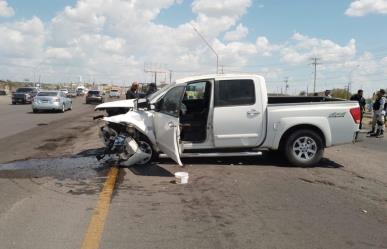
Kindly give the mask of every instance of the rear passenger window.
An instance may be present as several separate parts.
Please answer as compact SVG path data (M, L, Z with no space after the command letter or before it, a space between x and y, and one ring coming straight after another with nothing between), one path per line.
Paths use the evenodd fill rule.
M255 104L255 95L254 80L222 80L215 83L215 107L227 106L250 105Z

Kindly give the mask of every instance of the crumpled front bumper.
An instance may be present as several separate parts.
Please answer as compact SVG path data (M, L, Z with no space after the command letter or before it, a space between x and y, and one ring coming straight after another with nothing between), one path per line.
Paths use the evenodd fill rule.
M143 152L138 144L135 139L129 136L125 136L119 135L112 129L106 126L100 127L100 138L107 147L106 154L110 154L112 156L116 156L122 165L127 166L131 166L140 163L149 157L149 154ZM114 141L111 148L109 143L109 139L110 135L114 137ZM117 151L117 148L122 148L122 151Z

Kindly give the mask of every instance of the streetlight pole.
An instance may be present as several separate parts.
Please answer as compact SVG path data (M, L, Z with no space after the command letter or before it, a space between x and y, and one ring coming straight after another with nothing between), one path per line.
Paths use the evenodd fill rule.
M349 99L350 92L352 83L353 72L358 68L360 67L360 65L356 65L355 68L352 69L349 73L347 91L347 99Z
M204 37L192 24L191 25L194 30L205 43L212 51L215 54L216 58L216 72L218 75L219 71L219 58L218 54L215 50Z

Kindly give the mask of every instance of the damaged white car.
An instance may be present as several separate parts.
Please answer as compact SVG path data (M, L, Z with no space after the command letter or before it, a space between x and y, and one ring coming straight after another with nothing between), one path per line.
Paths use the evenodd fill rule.
M123 165L148 164L162 152L182 166L181 157L258 156L264 150L280 150L288 161L294 165L307 166L315 164L321 160L325 147L353 142L360 120L360 109L357 102L321 97L268 97L264 78L257 75L208 75L206 76L186 78L157 92L150 98L146 99L117 101L103 104L96 107L97 110L107 110L108 116L102 118L106 124L99 130L106 147L105 154L116 157Z

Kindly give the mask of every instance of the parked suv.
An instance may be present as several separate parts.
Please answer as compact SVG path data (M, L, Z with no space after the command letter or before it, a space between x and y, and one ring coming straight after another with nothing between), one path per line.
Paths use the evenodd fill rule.
M96 90L89 90L86 96L86 104L93 103L103 103L104 101L104 97L102 91Z
M32 103L34 98L37 94L38 93L38 89L35 87L21 87L23 88L19 88L13 93L12 94L12 104L22 103L23 104L30 103L30 104Z

